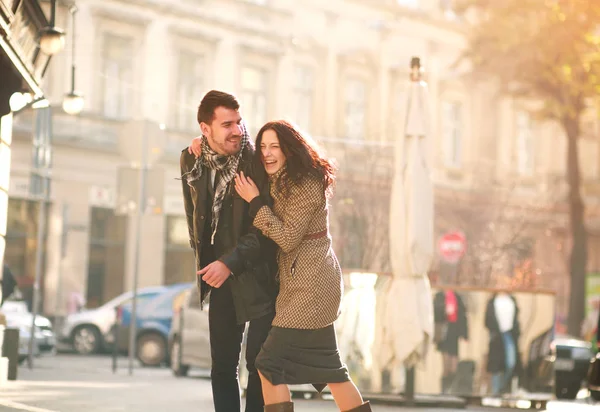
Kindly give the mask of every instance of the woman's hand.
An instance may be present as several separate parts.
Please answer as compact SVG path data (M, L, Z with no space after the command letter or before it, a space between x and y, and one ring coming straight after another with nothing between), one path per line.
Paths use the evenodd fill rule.
M194 138L188 148L188 152L191 154L195 155L196 158L200 157L201 153L201 146L202 136L197 136L199 137Z
M235 181L235 190L243 199L249 203L256 197L260 194L257 187L251 178L245 176L243 172L238 173L240 174L236 174Z

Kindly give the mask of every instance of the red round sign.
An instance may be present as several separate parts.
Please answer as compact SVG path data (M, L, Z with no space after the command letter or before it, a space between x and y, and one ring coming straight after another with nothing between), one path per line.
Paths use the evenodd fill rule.
M439 250L442 257L445 261L451 263L455 263L459 261L461 257L465 255L466 249L466 238L464 233L456 231L447 233L442 236L439 241Z

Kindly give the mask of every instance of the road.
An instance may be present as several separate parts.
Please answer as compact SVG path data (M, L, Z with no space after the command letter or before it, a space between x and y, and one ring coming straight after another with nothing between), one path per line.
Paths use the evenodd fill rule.
M174 378L168 369L157 369L136 367L132 376L128 376L126 360L121 358L118 371L115 375L111 371L110 357L99 356L85 357L74 355L59 355L52 357L36 359L33 371L21 366L19 370L19 379L0 387L0 411L59 412L163 412L169 410L181 412L212 411L210 382L207 371L194 371L189 378ZM295 400L295 410L300 412L317 411L337 411L333 401L304 400ZM597 410L598 406L582 404L569 404L553 403L548 406L548 411L583 412ZM374 405L373 410L377 412L401 411L408 412L434 412L442 409L404 408L394 406ZM469 408L469 412L478 411L502 411L498 409ZM443 409L444 411L453 412L460 410Z

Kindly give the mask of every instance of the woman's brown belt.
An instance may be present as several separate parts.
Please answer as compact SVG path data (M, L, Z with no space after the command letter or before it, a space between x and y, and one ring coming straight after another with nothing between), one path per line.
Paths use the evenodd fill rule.
M328 234L328 230L326 229L323 230L315 233L307 234L304 236L303 240L313 240L322 238L327 236Z

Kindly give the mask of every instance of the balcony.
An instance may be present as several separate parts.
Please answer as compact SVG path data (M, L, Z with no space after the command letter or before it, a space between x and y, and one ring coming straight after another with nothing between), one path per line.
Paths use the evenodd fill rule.
M53 113L53 138L52 143L58 145L67 145L80 148L98 150L109 152L118 152L119 136L125 123L121 121L113 121L100 117L89 115L73 116L65 114L62 110L55 109ZM28 110L18 114L15 118L13 124L13 132L16 138L30 139L33 132L34 116L34 110Z

